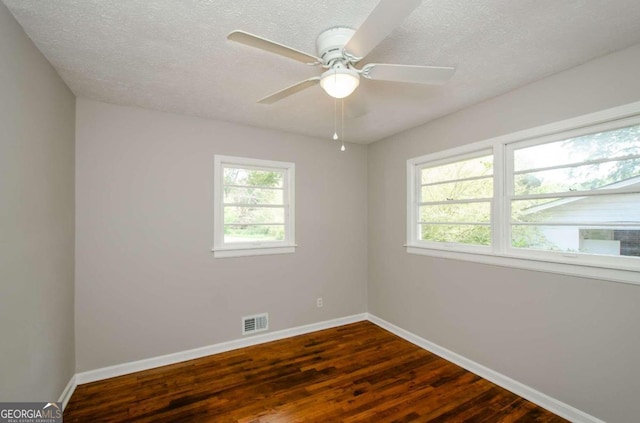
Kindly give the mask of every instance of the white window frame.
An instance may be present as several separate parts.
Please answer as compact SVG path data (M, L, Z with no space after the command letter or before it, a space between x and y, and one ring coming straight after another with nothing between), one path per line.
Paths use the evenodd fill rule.
M640 259L628 257L615 257L584 253L564 253L511 247L511 222L510 202L512 190L513 150L524 146L544 143L640 123L640 102L626 105L526 130L407 160L407 242L405 246L408 253L511 267L640 285ZM492 227L492 247L467 245L463 244L419 241L417 230L418 196L420 168L441 163L454 162L484 151L492 150L494 157L494 196L491 215ZM616 193L625 191L618 189Z
M222 155L214 155L214 240L212 249L215 258L222 258L248 256L295 253L295 238L295 163ZM234 167L284 172L283 189L285 238L281 241L237 242L232 243L224 242L224 168L228 165Z

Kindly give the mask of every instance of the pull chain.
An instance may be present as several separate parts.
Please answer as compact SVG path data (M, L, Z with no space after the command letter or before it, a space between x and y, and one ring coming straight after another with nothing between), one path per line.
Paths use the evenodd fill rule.
M342 151L344 152L346 149L344 143L344 99L341 99L341 111L342 117L341 136L342 134L341 141L342 141L341 150Z
M337 100L338 99L334 98L334 131L333 140L337 140L338 139L337 128Z

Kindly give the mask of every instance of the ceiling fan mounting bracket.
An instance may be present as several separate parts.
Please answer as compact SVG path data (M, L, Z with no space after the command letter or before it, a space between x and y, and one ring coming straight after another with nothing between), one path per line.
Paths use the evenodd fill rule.
M359 72L362 76L368 79L371 79L371 70L372 70L374 66L370 64L366 65L359 71Z
M320 57L324 66L330 67L334 62L339 61L343 63L354 63L357 62L351 59L357 59L353 56L345 54L344 47L356 31L354 29L343 27L335 27L324 31L317 37L316 45L318 53L318 57Z
M360 57L350 54L347 50L343 49L343 55L349 62L354 64L362 60L362 57Z

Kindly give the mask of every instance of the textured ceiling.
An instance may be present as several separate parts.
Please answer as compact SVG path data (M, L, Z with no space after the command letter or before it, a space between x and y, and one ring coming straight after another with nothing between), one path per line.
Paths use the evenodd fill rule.
M299 81L320 74L320 69L225 40L228 32L241 29L315 55L315 36L334 25L358 28L379 0L346 1L288 0L3 0L28 34L78 97L272 128L330 139L333 132L333 101L318 85L272 105L256 105L256 100ZM640 42L640 0L426 0L362 62L455 66L458 70L448 85L435 87L364 80L354 95L346 100L346 140L356 142L372 142L597 57Z

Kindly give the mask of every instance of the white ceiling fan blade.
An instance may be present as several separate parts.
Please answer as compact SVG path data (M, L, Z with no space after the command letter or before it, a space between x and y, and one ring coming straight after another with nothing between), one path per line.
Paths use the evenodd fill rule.
M403 22L406 18L421 2L421 0L381 0L375 8L347 43L344 48L348 54L361 58L365 57L368 53L372 50L398 26Z
M317 64L321 63L321 59L309 54L258 36L243 31L237 30L228 34L227 39L270 52L284 56L307 64Z
M319 83L321 77L314 77L297 83L284 89L270 95L259 100L258 103L265 104L271 104L296 93Z
M362 75L366 78L374 80L392 81L399 82L441 85L449 81L455 72L455 68L451 67L420 66L408 65L385 64L368 64L362 68Z

